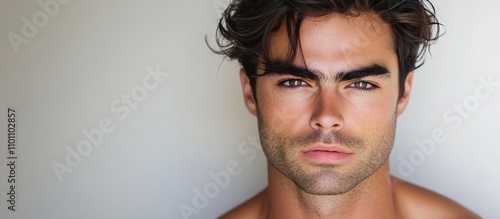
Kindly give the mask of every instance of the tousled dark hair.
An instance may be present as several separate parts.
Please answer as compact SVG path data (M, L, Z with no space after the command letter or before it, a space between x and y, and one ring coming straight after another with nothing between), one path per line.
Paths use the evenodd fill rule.
M408 74L423 64L423 58L431 43L439 38L440 24L435 15L435 7L427 0L285 0L234 0L223 13L218 25L216 38L220 50L212 50L231 59L237 59L244 68L249 79L255 98L255 89L257 68L262 68L266 72L282 71L288 68L296 57L299 40L299 31L302 21L307 17L318 17L336 13L352 16L357 16L363 13L373 13L378 15L391 27L395 47L398 58L399 72L399 98L404 92L404 83ZM272 60L269 52L269 43L271 35L280 28L282 21L287 31L289 44L288 54L284 60Z

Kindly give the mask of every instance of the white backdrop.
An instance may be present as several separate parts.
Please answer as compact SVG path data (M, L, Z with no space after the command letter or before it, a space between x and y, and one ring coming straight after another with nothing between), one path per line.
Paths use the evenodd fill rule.
M211 53L203 41L206 34L212 43L220 5L227 5L227 0L204 1L158 0L132 1L117 0L99 1L64 0L15 1L1 0L0 7L0 207L0 218L183 218L182 213L192 214L184 218L214 218L263 189L267 183L265 158L259 149L256 121L245 109L241 96L238 77L238 65ZM500 56L500 31L496 25L500 19L500 2L491 0L470 1L460 0L435 0L434 4L448 31L434 47L424 66L416 72L411 102L406 112L399 120L395 148L391 157L391 169L395 175L439 192L456 200L486 218L499 218L500 190L495 188L500 182L499 168L500 143L498 132L500 128L500 70L496 67ZM16 121L14 159L8 159L8 108L15 110ZM8 183L12 165L8 164L15 160L15 184ZM11 185L15 186L14 203L10 201ZM7 209L15 204L15 212Z

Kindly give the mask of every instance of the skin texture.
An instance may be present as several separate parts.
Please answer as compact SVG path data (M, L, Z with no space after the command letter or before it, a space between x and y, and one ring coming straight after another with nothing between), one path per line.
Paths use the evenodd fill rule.
M221 218L479 218L458 204L435 193L390 176L388 158L394 142L397 118L404 110L408 102L412 84L413 72L405 80L405 93L398 99L398 63L390 27L376 15L364 13L356 18L337 14L316 18L306 18L302 24L300 35L300 56L295 58L294 65L310 71L315 77L298 76L286 72L268 74L257 78L255 99L248 78L243 69L240 74L245 102L250 112L258 118L259 130L264 152L268 159L269 186L258 195L226 214ZM286 32L282 27L271 38L271 57L278 60L284 58L288 48ZM362 77L344 77L363 68L371 73ZM374 65L378 69L385 69L374 74Z

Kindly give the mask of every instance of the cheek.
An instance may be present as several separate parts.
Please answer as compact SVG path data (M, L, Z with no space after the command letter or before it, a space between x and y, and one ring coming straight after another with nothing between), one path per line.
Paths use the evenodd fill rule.
M309 120L307 116L310 109L310 98L303 95L280 95L279 92L265 91L258 94L259 99L258 101L258 105L261 118L265 124L275 131L286 132L290 132L297 131L307 125Z
M387 95L377 95L372 98L351 98L346 101L349 105L344 112L344 119L346 123L346 126L350 127L358 132L366 132L364 133L374 132L378 129L386 127L392 125L394 118L396 114L396 105L397 103L396 96L391 93Z

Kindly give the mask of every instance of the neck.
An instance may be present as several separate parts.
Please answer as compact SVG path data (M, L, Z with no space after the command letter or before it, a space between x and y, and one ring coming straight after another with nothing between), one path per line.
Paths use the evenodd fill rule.
M269 218L275 219L284 218L331 218L334 216L336 218L395 218L395 210L388 161L373 174L361 182L353 189L343 194L337 195L312 195L303 191L294 184L295 183L285 176L270 164L268 164L269 181L268 194L269 201L268 212Z

